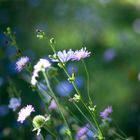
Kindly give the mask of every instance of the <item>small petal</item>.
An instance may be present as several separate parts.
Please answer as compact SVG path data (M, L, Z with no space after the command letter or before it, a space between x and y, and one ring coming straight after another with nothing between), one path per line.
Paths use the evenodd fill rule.
M26 57L23 57L19 58L17 62L16 63L16 70L19 72L21 72L25 66L29 61L29 59L26 55Z
M90 56L91 52L89 52L86 50L86 46L85 48L83 48L80 50L76 50L73 55L72 60L74 60L78 61L85 58Z
M35 112L34 107L31 106L33 105L27 105L26 107L22 108L18 114L18 120L16 121L19 121L20 123L24 123L23 122L27 117L31 115L32 112Z

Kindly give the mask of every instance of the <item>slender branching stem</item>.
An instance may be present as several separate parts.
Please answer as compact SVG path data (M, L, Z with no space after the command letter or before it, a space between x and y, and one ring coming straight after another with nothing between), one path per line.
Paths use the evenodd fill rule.
M71 140L73 140L69 126L63 113L60 108L60 107L59 103L51 87L48 79L45 72L43 70L42 72L44 77L46 81L48 88L52 94L54 99L55 99L57 105L60 113L63 119L65 124L70 132L70 136L69 134Z

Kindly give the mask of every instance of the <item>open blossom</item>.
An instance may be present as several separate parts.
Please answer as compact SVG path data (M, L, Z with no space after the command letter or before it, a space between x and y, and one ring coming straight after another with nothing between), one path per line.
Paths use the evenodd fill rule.
M63 51L59 51L59 52L57 52L56 54L53 55L54 58L51 58L53 62L59 62L59 61L63 62L63 63L66 62L72 59L74 53L71 49L69 51L63 50ZM57 57L59 58L58 60ZM56 57L56 59L54 59ZM58 56L56 57L56 56ZM59 60L60 59L60 60Z
M113 112L112 106L108 106L103 112L100 112L100 116L104 119L108 119L110 114Z
M16 70L19 72L21 72L25 66L29 61L29 58L27 56L19 58L17 62L16 63Z
M88 126L89 127L88 123L86 126L80 128L77 133L76 136L76 140L80 140L81 138L82 137L87 134L87 133L89 130Z
M33 75L32 75L31 79L31 83L32 85L36 85L37 83L36 77L37 78L38 77L38 73L41 71L45 71L45 69L51 66L50 62L46 59L40 59L34 67Z
M18 120L17 121L21 122L22 124L23 122L27 117L31 115L32 112L35 112L34 107L31 106L33 105L27 105L26 107L22 108L18 114Z
M88 52L86 49L86 47L79 50L76 50L73 55L72 60L77 60L78 61L85 58L90 56L91 52Z
M8 107L14 111L21 105L21 99L19 98L11 98L9 102L9 103Z

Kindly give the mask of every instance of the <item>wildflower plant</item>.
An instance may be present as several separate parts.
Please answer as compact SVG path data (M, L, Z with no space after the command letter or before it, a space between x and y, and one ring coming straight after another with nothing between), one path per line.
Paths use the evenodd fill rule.
M32 131L37 131L36 135L40 135L43 140L47 134L51 135L52 140L79 140L84 137L88 138L88 132L91 132L91 136L93 140L106 140L110 138L104 129L102 124L104 120L112 120L111 115L113 111L112 106L108 106L105 110L98 113L98 105L94 104L93 98L91 98L89 90L89 75L84 59L87 59L92 53L85 47L79 50L75 50L69 49L68 51L64 50L57 52L55 46L56 42L53 37L49 41L50 48L52 49L52 54L47 54L50 59L40 58L38 62L33 66L34 61L33 63L27 56L22 56L22 52L18 57L15 69L20 73L23 69L27 70L30 81L28 81L32 87L33 91L39 95L41 101L44 103L46 112L40 115L40 114L34 115L36 110L32 105L33 101L31 101L30 105L27 105L19 110L17 114L18 115L17 120L18 122L23 123L28 117L32 121L33 127ZM67 69L67 65L68 61L71 62L77 61L81 61L85 70L87 78L87 82L84 84L87 88L87 93L84 92L88 97L86 100L82 93L82 92L77 85L76 79L78 74L74 71L70 72ZM9 108L13 109L14 111L21 106L21 98L20 97L16 98L11 98L9 102ZM17 51L19 50L14 36L10 28L7 28L7 32L4 33L11 38L12 43L16 44ZM37 38L42 41L47 39L46 34L42 30L37 30ZM126 135L118 134L117 129L116 131L112 131L113 137L121 139L127 139ZM66 80L60 81L57 75L59 69L63 70L65 79ZM76 109L81 116L83 120L82 122L77 115L73 113L71 108ZM71 122L73 122L79 129L74 128ZM59 96L56 92L55 88L60 91ZM29 63L30 67L26 67L27 63ZM58 85L54 86L54 81ZM109 126L110 121L107 121L108 125ZM62 94L67 96L60 96ZM53 63L57 63L57 67L55 64ZM42 79L38 78L41 77ZM33 115L35 116L32 118Z

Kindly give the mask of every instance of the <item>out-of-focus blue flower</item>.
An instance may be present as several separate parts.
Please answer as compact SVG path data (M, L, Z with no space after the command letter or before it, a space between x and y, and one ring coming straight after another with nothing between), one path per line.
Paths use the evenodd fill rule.
M62 96L66 96L70 95L71 91L72 93L73 88L71 84L67 81L62 81L61 83L60 81L56 87L56 90L58 94Z
M97 140L95 137L95 135L93 131L89 130L88 130L87 134L88 140Z
M0 34L0 47L6 46L7 43L5 42L8 42L8 37L3 34Z
M7 72L12 75L16 74L17 72L15 68L16 64L15 62L10 62L9 64L8 62L6 69L7 67Z
M9 109L7 105L1 105L0 108L0 117L6 116L9 112Z
M103 58L105 62L110 62L114 60L116 56L116 52L115 49L111 48L106 50L105 51L103 55Z
M7 46L6 52L6 56L10 57L14 56L17 52L16 48L13 46L9 46L8 48Z
M42 92L49 90L48 89L48 87L44 84L39 82L37 86L39 91Z
M8 107L14 111L16 111L16 110L21 104L21 99L19 98L11 98L9 102L9 103Z
M109 119L109 115L113 112L112 106L108 106L103 112L100 112L100 115L102 119Z
M87 133L89 129L88 127L89 127L88 123L86 126L80 128L77 133L76 136L76 140L80 140L80 138L87 134Z
M72 74L72 72L77 73L78 68L77 67L75 64L72 63L67 66L67 70L69 74Z
M82 87L84 84L84 80L81 76L77 76L79 77L76 77L75 82L78 88L82 88Z

